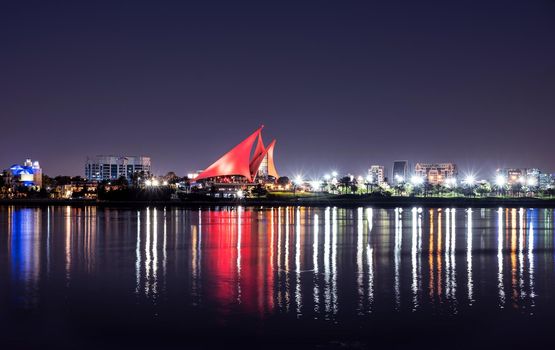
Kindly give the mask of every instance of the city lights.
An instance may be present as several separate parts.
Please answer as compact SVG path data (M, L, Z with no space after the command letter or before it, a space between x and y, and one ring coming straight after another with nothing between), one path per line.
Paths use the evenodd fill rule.
M322 183L320 180L313 180L309 182L309 183L313 191L320 191Z
M415 175L411 177L411 184L415 186L419 186L423 184L424 183L424 179L421 176Z
M538 185L538 182L536 178L535 177L532 177L528 178L527 182L527 186L532 187L534 187Z
M504 176L500 175L497 175L495 179L495 182L496 186L501 187L502 187L506 184L506 180Z
M476 177L474 175L470 174L466 176L463 182L465 184L469 186L473 186L476 182Z
M457 183L456 178L452 177L445 179L445 181L446 185L451 188L456 187Z

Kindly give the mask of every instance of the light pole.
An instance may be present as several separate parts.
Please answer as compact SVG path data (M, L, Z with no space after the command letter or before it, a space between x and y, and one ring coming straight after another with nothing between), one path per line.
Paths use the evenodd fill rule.
M369 188L373 185L373 179L372 175L369 174L366 178L366 184L367 190L367 194L371 193L370 192Z

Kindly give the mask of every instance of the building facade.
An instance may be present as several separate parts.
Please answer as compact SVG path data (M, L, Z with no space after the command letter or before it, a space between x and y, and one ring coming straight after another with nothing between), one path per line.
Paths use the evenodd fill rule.
M553 178L551 174L543 172L539 169L535 168L503 168L497 170L496 174L504 179L507 185L511 186L516 185L521 185L533 188L537 187L538 188L544 190L552 188L553 184Z
M142 156L124 156L102 155L92 157L87 157L85 168L85 178L90 181L94 181L115 180L121 177L125 177L129 181L131 181L135 173L144 173L146 177L151 175L151 161L150 157Z
M26 159L22 165L16 164L12 165L9 170L5 172L7 176L5 180L9 185L15 186L19 186L38 187L38 188L42 187L42 169L38 161L33 161L30 159Z
M392 181L395 185L406 182L407 181L409 176L408 171L408 161L394 161L392 171Z
M434 185L444 185L447 179L455 179L457 176L457 169L456 164L452 163L416 163L415 168L414 175L422 178L427 183Z
M368 174L371 178L372 183L380 185L384 184L386 182L385 171L385 167L380 165L371 165L370 170L369 168Z

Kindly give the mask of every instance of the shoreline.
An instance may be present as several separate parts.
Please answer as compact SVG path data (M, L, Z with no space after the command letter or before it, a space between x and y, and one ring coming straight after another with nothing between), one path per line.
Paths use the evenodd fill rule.
M70 206L75 207L92 206L108 208L113 207L135 207L139 208L152 206L161 207L183 207L187 208L231 206L266 207L284 207L291 206L324 207L332 206L345 208L374 206L387 208L394 207L411 207L415 206L426 207L440 207L444 206L457 207L529 207L555 208L555 198L542 199L538 198L463 198L459 197L453 198L431 197L396 197L376 198L361 196L338 196L325 198L313 197L304 197L285 199L275 199L255 198L236 200L225 199L150 201L105 201L74 199L0 199L0 205L29 206Z

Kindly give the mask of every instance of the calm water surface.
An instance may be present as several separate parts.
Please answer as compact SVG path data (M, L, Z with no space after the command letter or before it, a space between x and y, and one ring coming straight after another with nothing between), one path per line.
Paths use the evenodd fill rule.
M0 206L0 336L12 348L56 347L61 348L220 348L224 347L415 348L521 347L553 344L551 325L555 314L555 286L554 213L552 209L503 208L495 209L406 208L402 209L357 208L217 208L198 210L178 208L116 209L56 207L30 208Z

